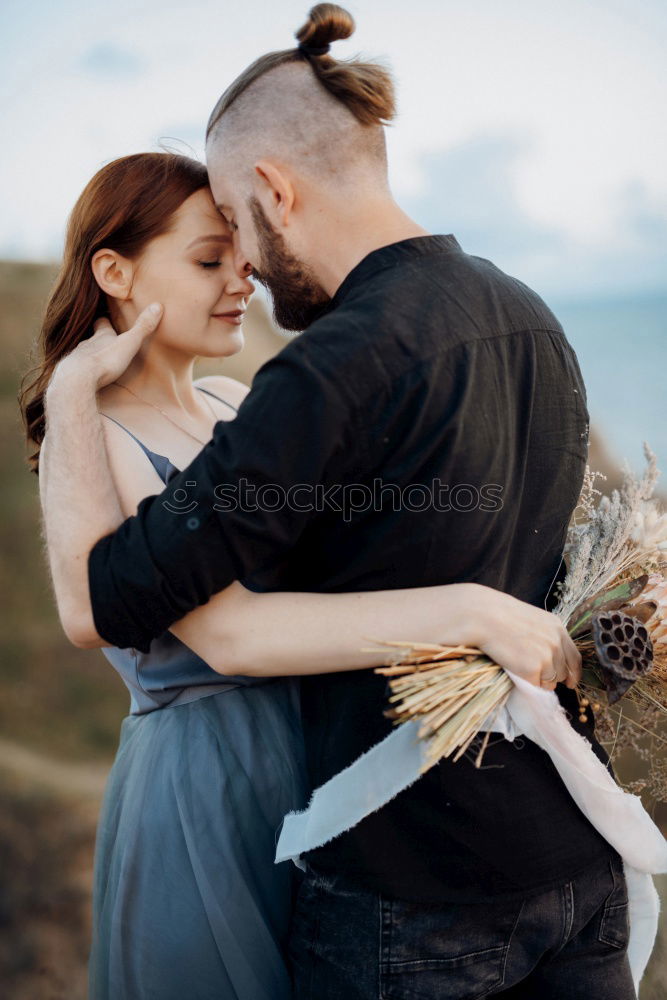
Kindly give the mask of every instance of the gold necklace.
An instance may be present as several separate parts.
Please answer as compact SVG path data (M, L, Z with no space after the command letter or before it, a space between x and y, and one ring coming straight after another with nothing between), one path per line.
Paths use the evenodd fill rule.
M140 396L133 390L117 381L113 383L127 390L141 401L157 410L159 412L175 426L196 440L201 444L206 444L209 442L199 438L175 421L164 411L161 408ZM205 401L215 420L217 422L219 418L208 401L208 398Z

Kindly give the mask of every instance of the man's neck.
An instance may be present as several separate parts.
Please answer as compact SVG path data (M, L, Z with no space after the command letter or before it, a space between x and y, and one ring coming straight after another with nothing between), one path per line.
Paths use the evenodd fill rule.
M425 229L416 223L391 199L338 214L330 227L327 223L327 241L312 254L313 268L321 285L329 296L333 296L349 273L369 254L381 248L407 239L432 235Z

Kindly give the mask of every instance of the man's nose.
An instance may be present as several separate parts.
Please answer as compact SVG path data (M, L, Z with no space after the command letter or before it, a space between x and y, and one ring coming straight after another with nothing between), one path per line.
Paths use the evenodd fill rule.
M241 257L235 258L234 263L234 273L227 285L228 294L241 294L245 296L250 296L254 291L255 287L250 278L252 271L252 267L248 261Z
M246 297L249 298L255 290L255 286L248 276L241 278L237 275L235 277L233 292L229 292L229 294L241 294Z
M247 280L254 268L243 253L238 242L234 248L234 268L238 277L242 279Z

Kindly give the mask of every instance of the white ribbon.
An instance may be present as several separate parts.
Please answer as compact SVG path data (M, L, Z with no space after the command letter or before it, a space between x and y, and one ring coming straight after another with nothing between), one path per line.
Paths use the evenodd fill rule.
M636 990L653 949L658 925L659 899L650 875L667 872L667 842L644 808L639 798L622 790L593 751L590 743L573 729L555 693L538 687L507 671L515 684L502 711L484 727L501 733L510 741L522 733L547 752L581 812L623 858L628 893L630 928L628 955ZM290 859L300 868L305 868L300 856L324 844L361 821L419 779L426 757L426 743L418 738L419 721L400 724L388 736L315 791L306 810L285 816L277 846L275 863Z

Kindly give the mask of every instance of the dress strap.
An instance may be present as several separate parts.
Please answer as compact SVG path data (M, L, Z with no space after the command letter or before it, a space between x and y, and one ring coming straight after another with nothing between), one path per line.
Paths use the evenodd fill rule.
M169 470L169 466L173 465L168 458L152 451L126 427L113 417L100 411L101 414L114 422L129 434L142 449L146 455L160 478L166 484L168 480Z
M225 405L232 409L236 414L239 411L231 404L214 393L207 389L201 386L196 386L196 388L212 396L217 399Z
M162 480L166 483L170 472L169 466L174 470L179 471L167 457L154 452L150 449L126 427L115 418L107 414L100 411L101 415L106 417L114 422L129 434L142 449L149 459L151 463ZM212 396L237 413L237 409L225 400L201 386L196 386L196 388Z
M107 414L100 411L101 415L106 417L114 422L124 430L137 442L147 455L150 458L153 453L134 434L126 427L122 424L115 418Z

